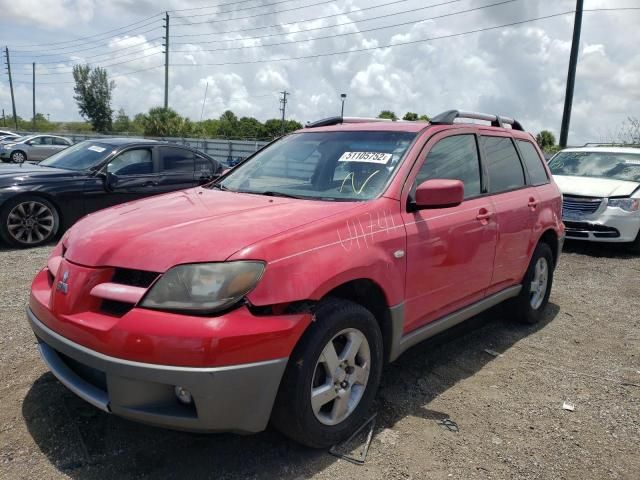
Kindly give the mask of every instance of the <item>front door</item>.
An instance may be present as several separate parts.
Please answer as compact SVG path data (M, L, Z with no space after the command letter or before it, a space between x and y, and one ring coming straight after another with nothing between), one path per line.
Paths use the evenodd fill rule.
M154 148L132 148L117 155L106 165L106 170L112 177L112 184L108 185L102 176L96 176L87 181L85 192L85 207L86 213L160 193L159 186L159 176L154 157Z
M408 203L418 184L430 179L460 179L465 185L465 200L456 207L425 209L403 213L407 237L407 262L405 320L404 330L405 334L430 322L483 298L491 280L495 253L497 232L493 204L485 193L478 151L477 138L474 133L462 131L451 136L449 132L434 136L427 144L409 180Z

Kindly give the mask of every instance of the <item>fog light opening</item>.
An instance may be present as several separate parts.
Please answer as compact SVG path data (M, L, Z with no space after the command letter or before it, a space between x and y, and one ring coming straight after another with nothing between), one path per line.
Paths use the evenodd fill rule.
M174 392L178 401L186 405L188 405L192 404L192 396L190 392L188 390L181 386L175 386L174 388Z

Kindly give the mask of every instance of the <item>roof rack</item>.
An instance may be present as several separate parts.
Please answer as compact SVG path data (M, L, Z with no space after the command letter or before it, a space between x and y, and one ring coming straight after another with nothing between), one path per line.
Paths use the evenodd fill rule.
M469 112L456 110L448 110L437 115L431 119L431 124L442 125L448 125L453 124L455 119L460 118L480 120L491 122L491 126L504 128L504 124L508 124L514 130L524 131L522 125L514 119L498 115L473 112Z
M313 122L308 122L305 126L305 128L314 128L346 123L358 123L381 122L394 122L399 120L384 119L382 118L352 117L346 117L336 116L323 119Z

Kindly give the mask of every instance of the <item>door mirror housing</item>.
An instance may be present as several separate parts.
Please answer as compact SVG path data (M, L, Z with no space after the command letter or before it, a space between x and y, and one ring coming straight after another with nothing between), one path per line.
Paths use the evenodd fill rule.
M440 208L454 207L462 203L464 199L464 186L463 182L459 180L443 179L431 179L422 183L417 187L413 204L415 209Z
M105 188L107 191L111 191L115 189L118 183L118 176L115 174L107 171L104 175L104 182Z

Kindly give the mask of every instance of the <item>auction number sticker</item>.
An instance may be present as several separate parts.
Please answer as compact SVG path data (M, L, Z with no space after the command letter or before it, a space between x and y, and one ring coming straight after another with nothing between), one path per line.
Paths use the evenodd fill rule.
M341 162L359 162L381 164L387 164L391 159L393 155L391 153L371 152L344 152L338 161Z
M94 151L100 153L104 152L106 149L107 148L96 146L91 146L87 148L89 149L88 150Z

